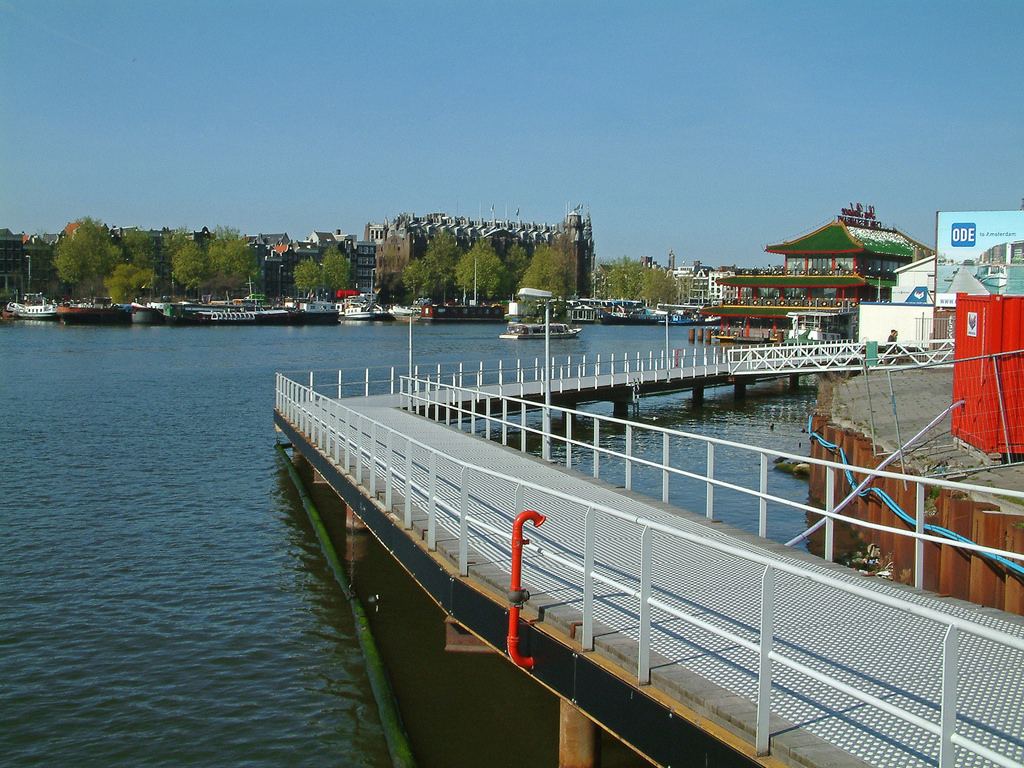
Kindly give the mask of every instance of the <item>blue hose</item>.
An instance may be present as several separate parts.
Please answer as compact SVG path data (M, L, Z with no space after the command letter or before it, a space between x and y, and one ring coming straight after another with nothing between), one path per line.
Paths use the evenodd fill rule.
M872 494L883 504L910 526L915 526L916 522L914 518L903 511L888 494L878 488L867 488L859 492L859 497L866 497ZM808 433L811 438L827 449L834 453L838 453L843 464L849 466L849 462L843 449L838 446L827 441L821 436L812 430L813 418L813 412L808 418ZM925 532L940 536L963 543L974 544L970 539L947 529L935 525L925 524L924 528ZM1000 564L1020 577L1024 578L1024 567L1015 562L1001 556L987 553L978 553ZM857 487L850 469L845 469L845 473L847 482L851 488Z

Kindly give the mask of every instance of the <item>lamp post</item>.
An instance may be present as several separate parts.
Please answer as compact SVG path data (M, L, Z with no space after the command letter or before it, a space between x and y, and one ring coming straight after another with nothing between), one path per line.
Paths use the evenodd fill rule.
M542 433L542 458L550 461L551 447L551 377L550 368L551 364L550 353L550 304L552 296L551 292L537 289L521 288L518 294L520 298L525 299L543 300L545 304L545 355L543 387L544 399Z
M415 315L409 315L407 319L409 324L408 343L408 376L410 380L410 388L413 375L413 325L415 321Z

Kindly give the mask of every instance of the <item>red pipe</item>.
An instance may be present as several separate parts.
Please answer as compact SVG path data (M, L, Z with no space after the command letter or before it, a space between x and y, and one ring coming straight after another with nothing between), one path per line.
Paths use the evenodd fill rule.
M539 527L546 519L544 515L532 510L525 510L514 519L512 534L512 547L511 580L509 594L510 605L509 614L509 631L507 642L509 656L517 665L529 669L533 667L534 661L532 657L524 657L519 652L519 617L521 605L529 598L529 593L522 589L521 578L523 545L530 543L523 536L523 528L526 521L531 521L535 527Z

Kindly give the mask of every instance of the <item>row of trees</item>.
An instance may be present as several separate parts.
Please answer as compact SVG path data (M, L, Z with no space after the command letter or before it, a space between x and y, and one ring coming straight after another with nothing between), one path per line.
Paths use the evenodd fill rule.
M340 250L337 246L332 246L325 253L319 263L311 258L299 262L294 268L293 279L295 287L310 294L325 289L333 294L336 290L350 287L354 281L354 265Z
M660 268L648 268L640 262L624 256L617 260L603 264L598 267L599 274L595 282L596 298L618 298L641 299L649 304L666 303L674 303L679 301L680 288L674 276L669 272Z
M430 241L424 257L407 264L401 276L407 291L419 296L427 296L444 301L461 293L489 299L503 299L512 296L520 287L525 286L551 291L555 296L570 297L576 292L575 269L567 239L556 240L553 244L539 244L531 257L523 246L517 244L510 247L504 258L500 258L489 240L479 240L465 252L450 233L442 231Z
M400 276L408 294L446 301L461 294L489 300L509 298L523 285L549 291L556 297L566 298L576 294L576 274L568 239L563 236L548 244L538 245L531 257L522 245L513 245L501 259L489 240L480 240L464 251L450 233L443 231L431 240L423 257L408 264ZM116 240L102 222L84 217L72 236L62 238L56 247L55 266L60 280L75 285L81 295L95 294L102 285L116 302L125 302L155 288L156 245L147 231L125 229ZM259 279L259 268L254 252L237 229L218 227L206 238L197 238L182 228L164 237L162 246L170 263L172 280L189 291L215 293L235 291ZM626 256L599 266L595 286L598 297L642 299L650 303L670 303L678 300L679 287L670 272L648 268ZM293 276L296 287L303 292L334 291L354 284L354 264L336 247L330 248L319 261L307 258L296 265Z
M102 222L86 217L81 220L70 236L64 237L57 243L54 266L61 281L74 285L79 295L98 294L102 285L115 302L126 302L153 288L156 280L156 245L148 232L140 230L124 230L116 240ZM219 226L205 239L198 241L184 229L174 231L164 239L162 246L170 261L172 280L187 289L213 292L236 290L258 277L259 271L254 253L238 230Z

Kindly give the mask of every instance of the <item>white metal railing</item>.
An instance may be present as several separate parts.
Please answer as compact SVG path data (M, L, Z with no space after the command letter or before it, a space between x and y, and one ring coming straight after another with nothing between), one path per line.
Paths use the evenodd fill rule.
M974 663L989 668L992 650L1002 652L1007 671L1021 668L1024 639L963 618L899 598L868 585L741 548L710 537L566 494L551 487L459 460L433 446L421 443L283 374L277 374L275 408L329 458L382 499L389 511L398 494L405 498L401 517L406 528L412 528L414 504L426 518L428 548L436 550L438 525L457 537L459 574L468 575L470 549L509 556L511 521L522 509L527 490L536 506L571 508L585 520L583 540L564 546L532 531L530 571L541 580L542 567L558 571L561 590L571 590L582 607L582 642L584 650L594 651L594 625L599 601L606 610L611 598L597 601L594 588L601 586L632 607L620 609L625 619L617 630L638 642L637 683L650 684L651 647L657 634L663 641L665 630L652 618L655 611L713 635L756 656L756 746L758 754L768 754L771 699L781 669L811 680L916 727L936 738L939 768L952 768L958 749L1008 768L1019 765L1024 754L1019 733L1005 733L1003 722L983 723L978 713L959 711L960 671ZM941 690L936 698L913 697L912 709L892 703L898 689L871 676L854 674L837 658L831 672L805 664L801 651L776 634L777 580L784 577L853 596L877 606L864 616L865 627L877 620L882 607L938 628L943 640L929 651L941 670ZM754 595L759 615L725 626L699 608L687 610L658 566L670 557L663 547L711 549L762 573ZM598 529L610 524L616 525L615 550L640 552L633 571L607 567L600 562ZM732 586L738 596L747 582L738 578ZM907 748L920 752L919 740L913 736ZM511 488L512 493L496 493L498 484ZM878 646L877 654L903 650ZM667 538L655 548L654 533ZM842 466L822 461L833 472ZM1001 691L991 697L1002 701L1007 694ZM709 489L721 484L708 476ZM708 438L708 446L725 443ZM433 387L432 393L452 390ZM831 703L818 705L831 712ZM861 728L850 718L846 725Z
M774 344L736 348L728 350L728 366L731 374L759 373L805 373L823 371L861 370L867 367L881 367L894 368L953 362L954 344L952 339L940 340L912 341L872 346L863 342L829 342L805 344Z
M710 375L725 371L725 351L717 347L672 348L658 351L585 354L552 357L551 378L556 388L569 389L585 378L598 379L659 373L664 376L675 377ZM459 387L539 383L543 381L543 360L542 356L502 359L473 363L455 362L414 365L412 373L413 380L433 382L442 381ZM318 393L340 398L398 393L401 377L408 377L408 367L391 366L362 369L330 369L282 373L291 379L302 382Z
M403 379L401 399L404 408L509 446L518 432L518 448L525 452L529 434L563 448L565 468L577 468L583 455L589 455L592 474L598 479L610 459L624 472L624 488L634 491L634 471L645 468L661 475L661 501L668 503L672 481L682 479L696 480L704 485L706 518L715 520L715 489L739 493L758 505L758 535L767 538L769 504L825 517L825 560L833 561L836 521L914 539L916 587L923 588L926 573L925 543L941 544L996 557L1024 561L1024 554L926 533L926 501L932 488L965 493L998 494L1024 503L1024 492L848 465L758 446L552 405L552 416L561 415L566 432L543 432L543 420L529 418L540 410L535 402L489 390L453 386L438 382L413 382ZM916 521L915 530L876 523L842 514L836 507L835 490L841 487L838 476L848 472L860 478L891 478L917 488L915 510L906 513ZM826 473L826 505L823 509L770 493L768 467L778 460L821 466ZM745 475L758 481L749 487L720 479L721 464L716 468L716 458L723 448L750 459L732 459L743 463ZM684 467L673 461L672 446L685 442L703 446L698 452L708 457L702 468ZM623 448L618 451L600 438L614 432L623 434ZM591 440L581 440L573 435L590 432ZM590 429L573 426L590 423ZM637 446L655 446L644 451Z

